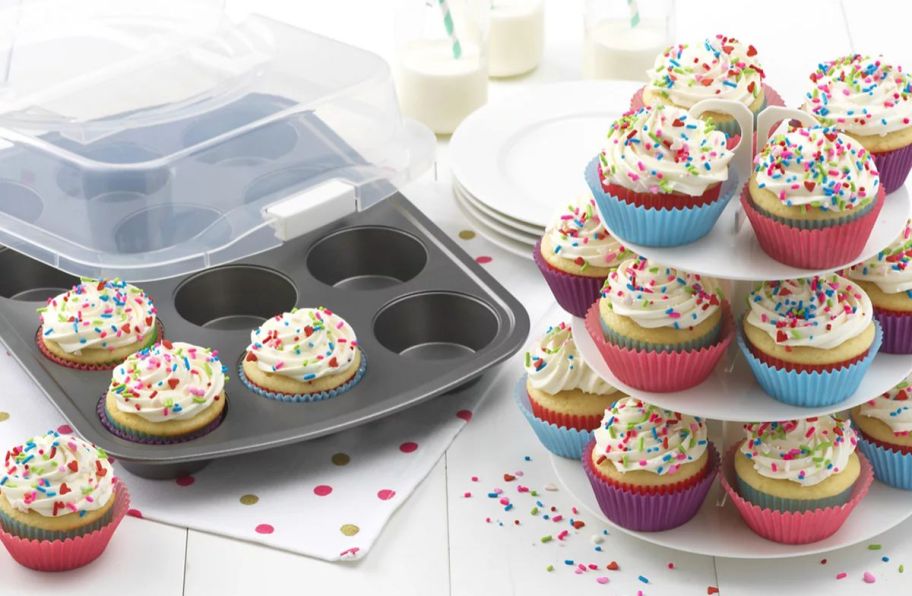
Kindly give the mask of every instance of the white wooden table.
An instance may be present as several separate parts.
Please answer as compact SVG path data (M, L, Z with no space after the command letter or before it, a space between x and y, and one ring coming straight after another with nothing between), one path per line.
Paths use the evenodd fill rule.
M505 391L486 402L419 489L398 512L366 560L352 564L330 564L221 537L127 517L104 557L90 567L63 574L32 573L0 555L0 594L7 596L65 593L69 596L140 595L324 594L421 595L551 594L559 592L578 594L706 594L712 586L726 596L776 590L784 594L912 594L912 520L876 539L883 548L870 551L868 543L820 557L807 557L785 561L745 561L697 556L662 549L616 534L606 536L598 553L589 537L602 529L591 525L564 542L540 543L541 536L553 533L547 522L524 511L512 516L485 494L492 486L504 486L503 473L523 470L522 483L539 488L556 481L548 459ZM771 0L764 2L690 0L678 2L677 37L690 40L725 31L760 47L770 82L793 106L801 95L808 74L818 61L853 51L885 54L892 60L912 68L912 46L907 39L912 8L905 2L882 0L805 1ZM394 0L228 0L231 11L254 11L390 56ZM491 84L494 99L531 84L580 78L582 0L550 0L547 6L546 64L529 78ZM405 190L409 197L439 220L462 222L450 198L446 141L441 141L436 170ZM508 287L537 274L531 262L509 256L477 237L474 249L515 261L515 276L503 281ZM567 493L545 491L542 499L566 513L573 504ZM602 571L577 574L563 560L601 565ZM865 584L861 578L865 571L873 572L877 583ZM618 561L620 571L604 571L609 561ZM910 570L900 575L897 567L905 562ZM598 584L597 576L609 577L608 584ZM763 13L748 12L763 5ZM530 312L534 321L543 313Z

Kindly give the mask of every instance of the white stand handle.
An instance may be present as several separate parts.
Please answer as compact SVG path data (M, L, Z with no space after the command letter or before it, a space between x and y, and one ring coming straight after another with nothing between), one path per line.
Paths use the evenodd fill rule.
M806 126L812 127L819 126L819 122L809 113L796 109L779 106L768 106L758 115L757 122L757 153L764 146L773 133L772 126L777 122L785 120L797 120Z

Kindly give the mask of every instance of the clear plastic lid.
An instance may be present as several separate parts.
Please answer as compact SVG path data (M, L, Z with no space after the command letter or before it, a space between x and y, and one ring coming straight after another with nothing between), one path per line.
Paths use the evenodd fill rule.
M0 157L0 242L70 273L91 276L121 276L137 281L180 275L270 249L326 220L376 203L431 164L434 136L422 126L400 117L388 64L367 52L257 15L237 24L225 19L219 0L116 1L110 0L0 1L0 8Z

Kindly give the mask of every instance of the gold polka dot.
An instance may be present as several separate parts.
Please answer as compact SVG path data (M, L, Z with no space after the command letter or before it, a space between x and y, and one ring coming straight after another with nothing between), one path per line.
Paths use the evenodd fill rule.
M340 452L333 455L331 458L332 463L338 466L344 466L348 464L351 459L349 455L345 453Z
M240 497L240 503L244 505L254 505L259 501L259 497L253 494L246 494Z
M353 536L357 534L360 530L359 526L352 524L345 524L340 527L340 531L343 535L348 536Z
M458 233L459 238L465 240L469 240L474 239L476 235L474 231L470 230L463 230Z
M0 411L0 422L6 421L6 420L10 418L10 414L8 412Z

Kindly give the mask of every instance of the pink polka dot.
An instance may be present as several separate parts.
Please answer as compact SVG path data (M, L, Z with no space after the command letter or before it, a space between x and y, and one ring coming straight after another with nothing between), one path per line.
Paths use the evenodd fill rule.
M143 516L140 510L131 508L127 511L126 515L133 517L142 519L144 517Z
M377 492L377 497L381 500L386 501L392 499L396 494L395 490L387 489L383 489Z
M418 449L418 444L414 442L408 441L410 442L405 442L400 445L400 450L404 453L412 453Z
M184 487L192 485L195 481L195 477L188 475L176 478L176 483L180 486Z
M318 496L326 496L332 493L333 489L331 486L325 485L317 485L313 490L314 494Z
M56 429L59 434L72 434L73 431L71 427L67 424L62 424Z
M488 256L480 256L475 259L478 264L486 264L492 262L492 257Z
M269 524L260 524L256 526L255 531L260 534L272 534L274 531L274 527Z
M463 420L467 422L471 421L473 414L473 412L469 410L464 409L459 411L458 411L456 415Z

